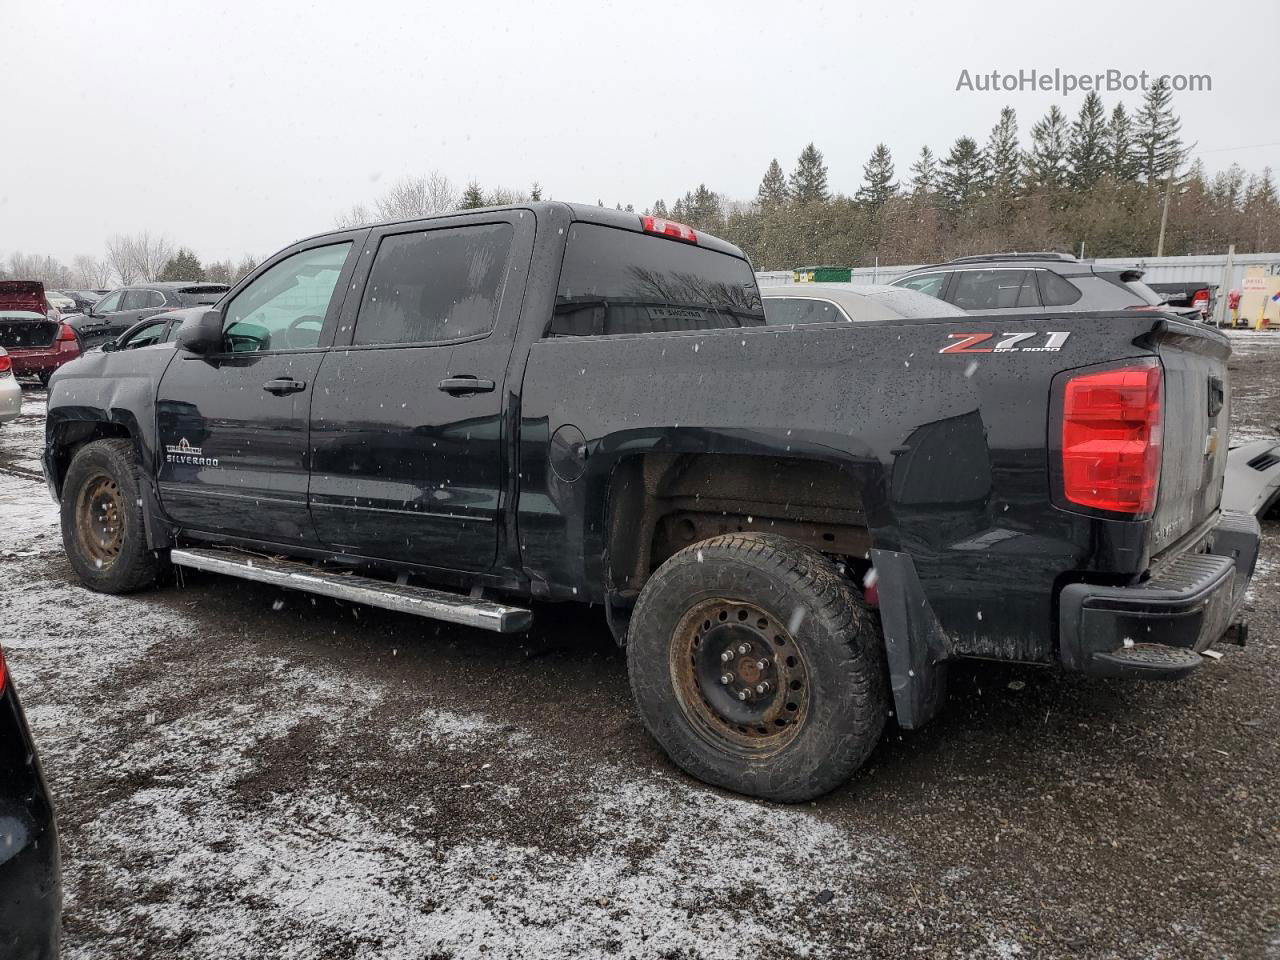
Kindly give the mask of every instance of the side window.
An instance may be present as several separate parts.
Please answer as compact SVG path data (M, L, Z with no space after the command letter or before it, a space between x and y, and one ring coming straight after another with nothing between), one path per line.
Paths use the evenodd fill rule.
M767 325L785 325L844 321L848 318L837 306L829 301L803 298L783 298L767 297L763 299L765 309Z
M99 313L103 313L114 312L122 309L120 305L123 295L123 291L114 291L97 302L94 306L94 312Z
M142 290L127 290L124 294L121 310L137 310L146 308L149 304L148 302L150 291Z
M350 241L308 250L295 254L269 268L241 291L227 307L224 322L224 333L230 352L259 352L268 350L297 349L317 346L331 299L351 246Z
M954 290L949 298L952 303L965 310L989 310L1039 306L1039 301L1035 286L1034 270L964 270L957 273Z
M152 324L140 329L121 344L119 349L134 349L160 342L164 332L165 324L161 322Z
M895 284L933 297L939 297L947 275L944 271L916 276Z
M158 291L151 290L147 292L147 300L146 307L150 308L161 307L165 306L165 298L163 294Z
M503 291L514 230L510 224L502 223L449 228L387 236L380 241L357 317L353 343L357 345L437 342L484 334L493 328Z
M163 338L166 342L174 340L183 323L183 318L176 318L170 323L166 332Z
M1060 306L1072 304L1079 300L1082 295L1081 291L1072 283L1051 270L1038 271L1040 283L1042 301L1045 306Z

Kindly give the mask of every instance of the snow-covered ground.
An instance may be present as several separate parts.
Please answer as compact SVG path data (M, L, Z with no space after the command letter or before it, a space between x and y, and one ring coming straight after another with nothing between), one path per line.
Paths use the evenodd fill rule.
M1280 930L1274 798L1280 791L1279 561L1270 542L1255 585L1253 642L1180 685L1112 684L989 664L956 671L947 712L923 732L893 732L850 785L815 804L789 808L742 799L694 782L676 771L643 732L629 702L623 659L593 616L541 610L532 636L515 641L203 575L130 597L97 596L78 586L62 558L57 510L37 476L40 438L36 394L18 430L0 429L0 637L38 741L59 812L65 870L65 956L74 960L109 958L672 958L910 956L970 958L1261 955ZM1258 396L1258 418L1280 411L1267 371L1280 360L1280 338L1259 342L1241 385Z

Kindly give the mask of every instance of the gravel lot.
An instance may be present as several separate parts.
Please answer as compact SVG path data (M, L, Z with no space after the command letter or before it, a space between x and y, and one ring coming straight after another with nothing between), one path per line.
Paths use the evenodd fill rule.
M532 634L509 639L204 575L129 599L93 595L74 585L59 542L56 513L38 476L44 393L28 390L26 418L0 429L0 638L29 713L59 810L65 873L65 956L70 958L787 957L1257 957L1280 960L1280 599L1280 526L1269 521L1249 607L1253 639L1179 684L1141 685L975 663L956 672L945 714L923 732L890 732L865 769L846 787L815 804L781 808L701 786L675 770L644 733L630 704L623 660L594 612L540 607ZM1235 437L1273 436L1280 417L1280 334L1235 334Z

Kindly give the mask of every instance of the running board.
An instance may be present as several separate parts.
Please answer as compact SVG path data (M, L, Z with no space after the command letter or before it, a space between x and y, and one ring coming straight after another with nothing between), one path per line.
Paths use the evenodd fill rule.
M422 587L398 584L366 577L323 570L305 563L262 557L234 551L205 548L174 549L169 554L173 564L328 597L502 633L518 632L529 628L533 612L525 609Z

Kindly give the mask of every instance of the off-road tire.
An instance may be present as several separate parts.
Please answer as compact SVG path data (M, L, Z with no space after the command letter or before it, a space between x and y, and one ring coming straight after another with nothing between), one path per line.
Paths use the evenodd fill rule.
M149 549L144 525L141 486L133 443L130 439L114 438L90 442L76 452L64 481L60 508L62 535L65 552L77 576L85 586L95 591L112 594L130 593L155 584L167 567L167 554ZM95 534L92 523L100 523L110 532L105 538ZM103 546L103 540L117 535L114 552ZM102 491L90 505L87 500L95 491ZM86 525L86 513L93 515Z
M696 778L740 793L783 802L801 802L820 796L845 782L866 760L884 731L888 710L888 683L883 640L878 621L855 586L821 553L777 535L748 533L719 536L688 547L666 561L645 584L631 618L627 644L628 671L634 698L646 728L677 764ZM775 718L780 733L761 725L756 747L749 743L756 730L731 726L711 705L720 678L690 686L681 671L687 654L693 678L708 650L716 660L714 627L733 627L744 609L760 611L743 619L742 629L763 628L754 644L781 670L783 661L797 660L800 672L779 676L779 694L803 680L804 704L785 703L796 719L793 730ZM703 611L717 610L702 622ZM754 688L737 692L754 697Z

